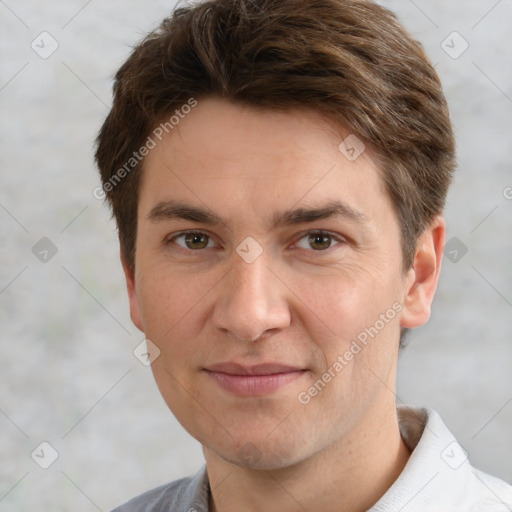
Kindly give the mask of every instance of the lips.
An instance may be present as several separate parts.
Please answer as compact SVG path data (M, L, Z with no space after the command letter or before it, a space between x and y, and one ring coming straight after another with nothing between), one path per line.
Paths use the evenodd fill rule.
M246 366L231 362L212 365L205 369L206 374L211 378L222 388L227 391L236 395L245 396L253 396L264 395L272 393L304 375L305 370L301 368L277 363L268 363L251 366Z

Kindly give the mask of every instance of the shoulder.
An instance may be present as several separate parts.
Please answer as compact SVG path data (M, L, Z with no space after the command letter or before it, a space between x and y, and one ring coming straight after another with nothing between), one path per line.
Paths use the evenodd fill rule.
M405 408L399 408L398 414L402 438L412 452L408 462L402 473L388 491L371 510L371 512L394 512L398 510L405 512L438 512L443 509L453 512L510 512L512 508L512 487L504 481L475 469L468 459L467 453L444 424L440 417L434 410Z
M429 471L432 475L436 475L430 486L430 492L426 492L429 504L449 504L450 510L461 512L479 512L484 510L491 512L509 512L512 508L512 486L497 477L489 475L473 467L468 457L468 453L459 443L448 429L437 412L430 409L427 413L427 423L422 437L417 446L423 456L423 469Z
M510 512L512 509L512 486L498 478L471 467L466 479L465 489L467 496L468 504L472 504L473 508L467 510L478 512L482 510L486 510L494 512Z
M208 512L208 508L209 486L205 466L193 477L180 479L148 491L132 499L126 503L116 508L111 512L167 512L171 510L178 512Z

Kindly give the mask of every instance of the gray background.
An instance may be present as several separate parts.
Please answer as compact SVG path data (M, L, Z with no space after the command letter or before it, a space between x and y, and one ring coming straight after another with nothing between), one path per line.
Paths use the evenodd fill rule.
M130 322L114 227L106 207L91 194L99 182L92 160L92 143L111 102L111 78L135 42L172 10L173 2L132 0L70 1L0 0L0 379L0 510L106 511L144 490L196 471L203 461L200 446L183 431L166 407L148 370L131 353L144 337ZM512 1L389 0L381 3L395 10L414 36L421 40L442 78L457 132L459 167L446 210L450 238L458 237L458 262L445 257L441 280L430 324L412 333L410 345L400 357L398 396L401 402L436 407L478 467L512 482L512 264L512 188L511 158L512 122ZM45 471L30 456L42 441L48 441L60 455ZM60 45L53 54L44 60L30 46L46 30ZM43 237L48 237L58 250L41 262L31 249ZM465 43L457 36L446 39L451 57L440 45L454 30L470 44L468 50L454 59ZM49 451L44 454L35 460L48 461ZM461 243L469 250L462 258Z

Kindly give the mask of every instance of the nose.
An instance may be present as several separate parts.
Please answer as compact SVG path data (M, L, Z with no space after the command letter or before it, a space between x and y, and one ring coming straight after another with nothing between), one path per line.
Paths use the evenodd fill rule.
M291 317L289 306L286 296L286 288L269 266L268 260L262 255L254 262L248 263L234 253L234 262L231 270L217 290L218 293L212 315L212 320L216 328L232 335L235 339L252 342L276 333L290 325Z

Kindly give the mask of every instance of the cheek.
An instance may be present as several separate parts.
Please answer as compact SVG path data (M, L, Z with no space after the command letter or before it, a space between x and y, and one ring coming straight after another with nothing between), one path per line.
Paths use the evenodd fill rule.
M390 308L398 296L398 287L394 285L390 276L382 275L361 269L345 268L336 272L331 271L329 274L309 276L300 275L290 276L290 282L294 283L292 292L307 306L306 310L309 312L310 322L322 323L328 328L332 335L345 340L356 335L362 330L377 321L380 314Z
M354 272L342 271L330 275L296 279L296 292L307 307L302 308L304 316L302 320L315 349L315 361L316 379L330 369L336 376L335 383L329 386L334 393L337 388L340 393L339 399L348 396L362 396L367 392L366 387L376 380L384 380L396 356L396 349L400 333L399 321L401 304L396 300L399 296L398 276L395 280L392 273L385 275L354 270ZM347 395L346 385L351 388L351 392ZM333 370L333 365L337 360L339 365ZM328 392L323 398L327 399Z
M152 271L144 274L140 282L139 294L146 337L152 340L159 346L163 360L172 369L178 368L179 362L185 359L190 360L194 358L194 349L193 340L200 337L207 315L205 298L214 284L207 276L193 278L170 268L153 267Z
M205 297L205 282L209 281L206 276L202 279L193 278L166 266L156 266L150 267L152 272L146 272L140 282L139 296L141 297L141 308L146 330L144 334L160 348L160 355L152 364L153 375L162 395L168 406L175 414L180 422L189 420L190 394L197 395L197 391L191 378L196 376L192 370L200 366L198 343L203 337L201 336L206 316L204 297Z
M166 264L154 265L148 264L143 268L138 285L138 293L141 300L141 308L143 317L152 328L168 329L174 325L178 326L182 321L186 321L187 317L197 312L200 308L201 299L204 298L213 284L213 280L208 275L196 276L190 276L183 272Z
M399 319L400 303L395 299L398 295L390 281L387 287L374 285L362 279L356 283L327 281L322 287L310 283L311 299L311 309L314 313L309 313L308 333L316 348L315 370L302 390L302 404L307 401L306 409L318 422L328 426L334 424L349 427L348 420L355 422L382 392L386 393L392 385L389 379L396 364L398 339L400 334ZM318 336L318 327L324 324L329 327L329 336L323 337Z

